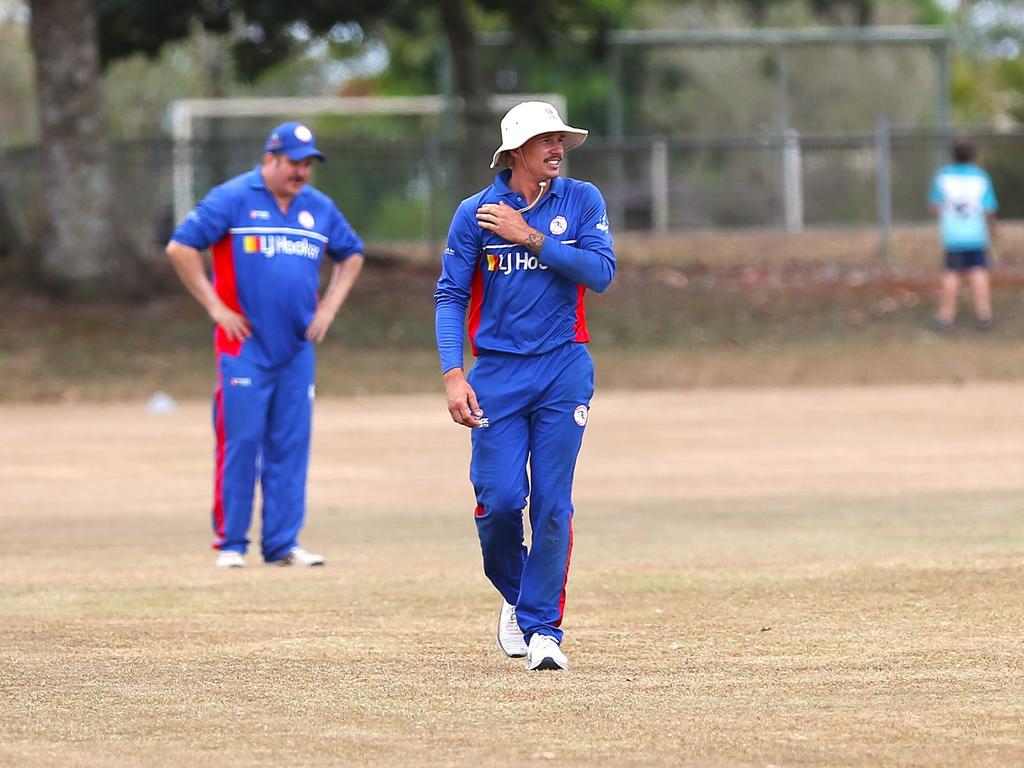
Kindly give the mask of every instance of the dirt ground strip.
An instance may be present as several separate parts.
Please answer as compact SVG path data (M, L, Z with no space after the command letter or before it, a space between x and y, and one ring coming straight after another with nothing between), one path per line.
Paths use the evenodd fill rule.
M481 574L467 473L468 434L449 422L440 397L406 396L321 400L317 407L305 545L328 556L327 568L300 571L262 566L256 546L244 571L215 571L207 521L212 446L208 403L189 402L166 414L147 414L142 404L0 406L0 766L396 766L533 765L592 766L999 766L1024 764L1024 472L1024 384L978 385L623 393L598 393L578 470L573 564L565 623L569 673L528 673L493 644L498 599Z

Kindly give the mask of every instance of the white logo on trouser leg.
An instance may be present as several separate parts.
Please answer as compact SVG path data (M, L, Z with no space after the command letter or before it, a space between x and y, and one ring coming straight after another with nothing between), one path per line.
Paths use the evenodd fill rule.
M574 412L574 420L581 427L586 425L588 418L588 408L584 405L578 405Z

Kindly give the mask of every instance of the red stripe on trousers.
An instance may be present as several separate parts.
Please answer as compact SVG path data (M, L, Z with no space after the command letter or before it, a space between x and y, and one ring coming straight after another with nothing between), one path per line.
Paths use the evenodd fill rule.
M566 598L566 587L570 564L573 545L573 535L572 518L570 518L568 548L566 565L561 594L559 600L558 617L553 626L560 627L564 613L564 609Z
M224 538L223 478L226 449L225 420L223 402L223 383L222 376L219 371L219 359L218 361L218 384L215 394L215 435L216 439L215 458L214 496L212 513L214 530L217 540L212 547L217 549Z

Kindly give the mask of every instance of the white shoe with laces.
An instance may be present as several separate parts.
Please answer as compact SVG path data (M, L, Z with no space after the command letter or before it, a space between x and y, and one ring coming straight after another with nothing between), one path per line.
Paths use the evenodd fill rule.
M295 547L288 552L284 557L270 564L281 566L295 566L304 567L323 566L326 560L320 555L310 553L300 547Z
M215 566L221 568L243 568L246 564L244 559L241 553L234 551L225 550L219 552L215 562Z
M528 645L526 669L531 670L569 670L569 663L567 658L561 650L556 640L552 636L541 634L533 634Z
M499 615L497 630L497 645L506 655L512 658L521 658L527 656L527 648L522 631L518 624L515 607L503 600Z

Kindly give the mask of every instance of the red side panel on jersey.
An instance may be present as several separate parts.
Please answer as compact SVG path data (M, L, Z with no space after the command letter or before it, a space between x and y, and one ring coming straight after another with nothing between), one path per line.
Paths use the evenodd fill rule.
M211 247L213 259L214 273L214 287L221 300L231 309L240 314L244 314L239 304L233 254L232 237L229 233ZM242 341L231 341L219 326L215 329L215 352L237 356L242 346Z
M477 266L472 279L467 323L472 352L474 356L478 355L475 339L479 324L483 297L483 280L482 261L478 260Z
M572 519L570 516L569 524L568 551L566 557L566 563L561 592L559 599L558 612L558 619L554 622L554 626L560 627L564 613L564 609L566 598L566 587L573 545L573 532Z
M586 321L586 315L584 297L586 290L585 286L579 284L578 289L575 330L576 331L574 341L577 342L589 342L590 339Z
M214 397L214 425L216 442L215 451L215 463L214 496L212 514L212 527L217 540L213 545L216 549L224 539L223 479L226 448L226 442L225 421L223 403L223 381L218 373L218 384Z

